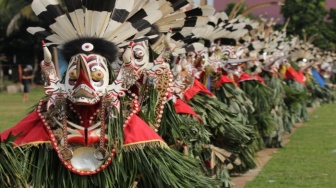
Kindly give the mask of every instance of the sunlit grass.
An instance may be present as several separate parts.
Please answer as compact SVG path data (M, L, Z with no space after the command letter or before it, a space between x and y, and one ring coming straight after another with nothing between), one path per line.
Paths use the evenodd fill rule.
M13 126L21 120L26 115L30 108L31 107L35 105L44 95L44 91L42 87L32 86L31 85L31 90L30 94L29 101L25 103L22 102L22 93L8 94L6 92L0 93L0 133L8 128Z
M314 111L310 116L310 121L306 123L295 131L295 133L291 136L290 141L284 148L273 154L272 158L264 167L256 178L251 182L247 183L246 188L282 188L286 187L291 188L327 188L336 187L336 182L333 177L336 177L336 114L336 104L328 104Z

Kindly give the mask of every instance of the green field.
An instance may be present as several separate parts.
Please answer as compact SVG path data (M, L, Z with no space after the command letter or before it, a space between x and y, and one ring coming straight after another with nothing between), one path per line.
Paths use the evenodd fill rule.
M44 91L42 87L32 86L31 85L31 90L30 97L29 101L25 103L22 102L22 93L8 94L4 92L0 94L0 133L8 128L13 126L22 119L26 115L30 108L36 104L44 95Z
M256 178L251 182L247 183L246 188L329 188L336 187L336 182L334 178L336 177L336 104L327 104L318 109L314 110L310 115L310 121L305 123L295 131L295 132L290 138L290 142L282 149L272 155L272 159L267 163Z

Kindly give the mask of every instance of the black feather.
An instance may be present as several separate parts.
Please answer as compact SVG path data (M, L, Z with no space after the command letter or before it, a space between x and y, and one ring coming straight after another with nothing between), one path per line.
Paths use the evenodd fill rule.
M62 8L59 4L55 5L50 5L46 6L47 11L52 18L55 19L60 16L61 16L65 14Z
M131 12L126 11L128 10L122 9L115 9L113 12L112 16L111 14L111 19L120 23L121 23L125 22L127 18L130 13Z
M202 16L203 14L202 9L200 8L196 8L185 12L186 17L198 16Z
M154 44L158 40L160 36L160 32L158 27L156 25L152 25L151 28L151 29L146 35L146 36L157 35L158 35L158 36L149 40L150 45L151 44Z
M83 0L82 2L83 6L84 6L89 10L96 10L94 8L95 4L94 6L95 2L95 0Z
M236 44L236 40L231 38L218 38L220 39L216 39L215 42L216 44L219 40L220 44L225 45L235 46Z
M226 30L232 32L237 30L238 29L234 29L232 25L231 27L227 27Z
M171 36L172 39L176 41L182 40L186 37L184 36L179 32L178 32Z
M146 18L144 17L148 16L145 10L143 9L140 10L136 13L130 18L129 17L128 22L134 23L141 19Z
M208 22L207 25L209 25L215 28L216 26L217 25L213 22Z
M101 12L103 11L112 12L114 8L115 4L115 0L85 0L84 2L83 0L83 5L89 10Z
M42 20L42 22L49 26L50 25L54 24L55 22L55 21L52 17L50 13L48 11L45 11L41 12L41 13L37 15L40 20Z
M143 31L141 30L151 27L151 25L147 20L141 19L143 20L139 20L136 22L131 22L132 26L139 31Z
M188 45L186 48L186 52L194 52L195 50L195 49L194 45L190 44L192 45Z
M73 12L77 9L82 9L82 4L81 0L64 0L66 6L69 13Z
M177 28L172 28L172 32L175 33L175 32L179 32L184 28L182 27L175 27Z
M255 49L252 43L250 43L247 48L248 48L249 52L250 51L256 50Z
M188 4L190 3L186 0L168 0L172 5L172 7L174 10L175 11L179 9Z
M249 31L250 31L254 28L250 25L247 25L243 28L246 29Z
M204 42L204 46L208 48L210 48L212 43L211 42L210 40L206 39L202 39Z
M196 26L197 21L197 17L193 17L186 19L183 26L186 27L192 27Z
M46 39L48 37L52 35L53 34L47 31L38 31L39 32L35 32L33 35L41 39Z
M88 38L81 38L70 41L64 44L63 48L61 52L67 62L69 62L72 56L73 56L80 53L89 54L98 54L106 58L111 62L115 61L117 56L117 50L118 52L116 45L113 43L100 38L86 37ZM88 52L83 50L81 46L85 43L90 43L94 46L93 50Z

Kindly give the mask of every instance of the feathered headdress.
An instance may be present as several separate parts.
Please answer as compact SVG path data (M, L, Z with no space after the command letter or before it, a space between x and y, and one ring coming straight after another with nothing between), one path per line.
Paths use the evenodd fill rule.
M118 0L106 0L102 1L92 0L64 0L67 10L63 9L57 0L47 0L41 1L35 0L32 4L32 9L36 14L51 30L39 27L28 27L28 32L47 40L49 44L63 44L69 41L80 38L100 38L112 42L119 47L128 45L127 41L132 41L144 38L145 34L149 32L154 23L188 4L188 0L174 1L150 1L130 0L126 1ZM161 22L155 23L160 26ZM175 17L180 18L181 14Z

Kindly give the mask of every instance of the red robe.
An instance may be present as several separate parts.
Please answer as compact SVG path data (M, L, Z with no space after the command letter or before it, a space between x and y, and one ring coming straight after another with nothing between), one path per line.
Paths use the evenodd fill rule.
M305 84L304 79L304 75L302 71L297 71L292 67L288 67L286 70L285 77L283 78L290 79L294 80L302 84L303 85Z
M205 93L206 94L210 96L214 96L214 94L209 91L202 83L195 79L194 82L193 87L190 88L185 91L184 94L185 100L188 101L192 98L199 92Z
M177 99L175 103L174 104L175 109L178 114L187 114L191 115L195 117L199 120L200 124L202 122L201 117L197 114L196 113L188 104L184 103L181 99Z
M36 111L34 111L28 115L23 119L19 123L13 127L8 129L0 134L1 141L7 138L10 133L15 136L21 134L15 139L14 143L19 146L30 144L51 143L50 137L42 120ZM127 124L124 129L124 145L128 145L147 142L155 141L159 141L164 142L162 138L154 131L141 119L137 116L133 115Z

